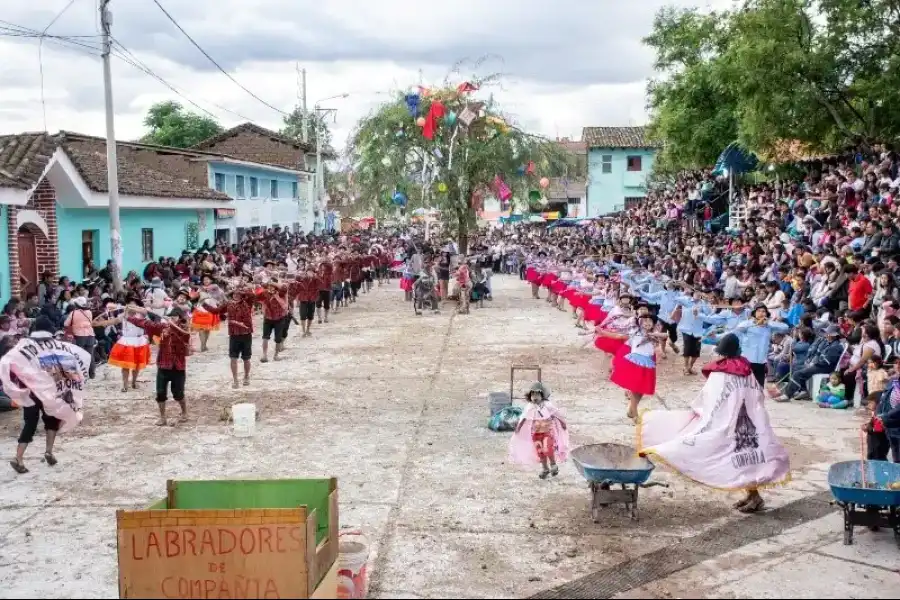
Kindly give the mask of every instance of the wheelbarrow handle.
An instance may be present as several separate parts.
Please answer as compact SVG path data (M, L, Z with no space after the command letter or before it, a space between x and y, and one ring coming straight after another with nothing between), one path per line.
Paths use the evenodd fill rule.
M669 484L660 482L650 482L648 483L640 484L640 487L643 488L660 487L669 488Z

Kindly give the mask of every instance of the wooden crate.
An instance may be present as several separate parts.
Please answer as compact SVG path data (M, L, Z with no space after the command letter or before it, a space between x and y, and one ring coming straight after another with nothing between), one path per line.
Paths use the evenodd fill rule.
M282 480L266 481L168 482L168 497L144 511L117 511L117 521L120 598L298 598L331 597L338 549L338 504L336 479L326 480ZM258 504L272 504L271 509ZM200 503L212 508L199 508Z

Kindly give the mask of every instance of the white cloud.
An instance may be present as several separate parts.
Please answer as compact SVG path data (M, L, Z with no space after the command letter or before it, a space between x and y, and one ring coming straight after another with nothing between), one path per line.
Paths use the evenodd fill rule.
M357 121L392 92L417 83L440 84L456 60L491 55L479 72L508 74L494 96L517 121L544 134L579 137L583 126L640 124L645 121L644 88L653 57L639 42L651 29L653 15L665 0L643 0L624 4L610 0L496 0L487 3L457 0L432 5L404 0L382 0L373 4L347 0L194 0L190 2L159 0L182 26L241 83L270 104L289 112L297 102L296 60L307 69L309 104L321 98L349 92L350 97L326 103L338 110L334 138L341 144ZM230 127L247 119L277 130L282 116L253 99L214 67L181 35L150 0L113 0L113 35L153 71ZM101 65L93 51L49 42L43 45L44 97L47 130L64 129L99 135L105 133ZM0 133L44 129L37 41L0 36ZM130 140L143 134L142 117L153 102L177 97L167 87L117 58L112 62L117 135ZM4 9L3 20L41 30L69 0L33 0ZM96 0L78 0L53 27L51 34L97 36ZM84 37L77 41L96 48L99 37Z

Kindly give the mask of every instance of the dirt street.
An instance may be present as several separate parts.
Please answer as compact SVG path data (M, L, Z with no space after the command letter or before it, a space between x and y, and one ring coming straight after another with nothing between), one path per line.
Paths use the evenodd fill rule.
M570 463L555 481L539 481L536 471L522 471L505 463L508 435L489 432L487 392L508 390L511 364L539 364L556 402L567 412L574 444L614 441L633 444L634 428L626 418L623 394L608 382L598 353L578 334L569 315L533 299L516 277L495 277L495 302L455 317L452 310L416 317L394 282L368 295L302 340L293 325L283 362L259 364L257 331L252 387L231 390L224 329L213 336L210 352L189 358L187 389L193 418L187 425L155 427L154 367L142 374L140 390L121 394L119 372L103 367L91 389L83 426L60 440L56 468L41 463L42 443L31 448L27 458L32 473L18 477L3 463L0 467L0 597L112 598L117 596L115 509L142 507L164 495L166 479L257 478L337 476L341 501L341 525L361 528L372 542L371 597L525 597L655 551L718 525L745 526L729 508L735 497L702 489L658 468L654 478L672 486L642 491L637 524L611 507L600 525L590 522L588 488ZM832 461L858 456L857 420L847 412L819 410L808 405L771 405L772 420L793 454L794 482L767 495L769 507L776 508L826 490L825 472ZM643 597L764 596L762 585L744 589L734 577L713 581L709 575L733 568L727 560L704 570L685 571L670 586L662 579L639 589ZM663 365L658 392L670 408L688 405L701 385L701 377L683 378L673 357ZM237 439L220 419L223 407L244 401L256 403L261 415L255 438ZM840 540L840 524L832 522L805 535L799 552ZM12 456L19 427L18 415L0 417L5 457ZM810 577L836 571L808 560ZM763 568L773 553L763 548L756 562ZM847 569L850 587L865 567ZM739 561L745 577L755 576L747 560ZM866 537L861 534L856 547L865 547ZM777 549L792 547L790 536ZM522 379L518 392L532 381Z

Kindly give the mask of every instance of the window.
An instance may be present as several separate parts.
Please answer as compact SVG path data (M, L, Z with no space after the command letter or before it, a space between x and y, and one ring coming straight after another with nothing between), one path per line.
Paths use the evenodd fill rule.
M642 156L629 156L626 158L627 164L627 171L634 172L638 172L642 171Z
M214 186L217 191L224 192L226 184L224 174L216 173L214 176Z
M279 197L278 192L278 181L273 179L270 183L270 198L276 199Z
M601 155L601 173L607 174L612 172L612 155Z
M245 236L246 230L245 228L241 227L237 227L236 230L237 241L238 243L242 242ZM251 183L254 179L256 178L251 178Z
M142 261L147 262L152 261L154 256L153 233L153 228L145 228L141 230L142 232L141 238L142 246Z
M245 178L241 175L236 175L236 198L246 198L245 191Z
M250 177L250 198L259 198L259 185L258 178L254 177Z
M627 210L635 207L644 201L644 197L624 197L624 208Z
M295 181L291 183L291 188L292 192L291 193L291 197L295 199L299 198L299 193L298 182Z
M215 235L216 243L230 244L230 229L225 228L221 229L215 229Z

